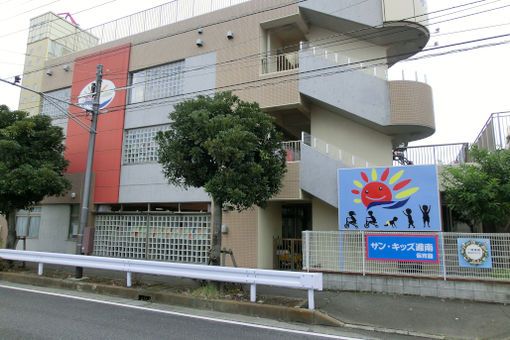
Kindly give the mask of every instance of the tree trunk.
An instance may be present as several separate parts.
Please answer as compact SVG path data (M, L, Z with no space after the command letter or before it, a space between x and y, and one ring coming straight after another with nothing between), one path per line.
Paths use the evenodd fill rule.
M222 236L221 232L222 218L222 202L218 202L215 200L213 200L213 222L212 241L211 250L209 256L209 264L216 265L221 265L221 240Z
M5 216L7 223L8 232L6 242L6 248L9 249L15 249L16 247L17 242L16 225L16 211L12 211L8 213Z

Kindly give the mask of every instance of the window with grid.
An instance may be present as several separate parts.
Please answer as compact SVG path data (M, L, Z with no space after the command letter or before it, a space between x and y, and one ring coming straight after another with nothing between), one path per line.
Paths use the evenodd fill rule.
M69 233L68 238L72 239L77 237L79 229L79 221L80 205L78 204L75 204L71 205L71 211L70 218Z
M69 104L59 101L43 96L42 103L42 109L41 114L47 115L54 119L66 118L64 112L68 112L69 108ZM46 94L52 97L68 102L70 102L71 96L71 87L49 92L46 92Z
M29 210L19 210L16 214L16 232L18 237L34 238L38 237L41 212L41 207L36 206Z
M152 162L157 161L157 157L158 145L154 139L158 131L165 131L169 129L169 125L148 127L126 130L124 135L123 156L123 165Z
M184 77L183 73L184 69L184 60L172 63L163 65L132 73L132 86L129 95L129 102L130 104L178 95L183 93L183 81Z

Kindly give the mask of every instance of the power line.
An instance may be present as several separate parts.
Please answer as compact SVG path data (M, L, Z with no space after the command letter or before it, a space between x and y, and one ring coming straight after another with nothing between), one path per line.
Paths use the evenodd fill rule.
M245 60L247 59L246 55L245 57L238 58L237 60ZM231 61L222 62L225 63L230 63L235 61L233 60L229 60ZM462 6L466 6L468 4L463 4L465 5L455 6L453 8ZM218 62L217 64L209 65L208 65L205 67L210 66L219 65ZM143 44L148 42L141 42L138 44ZM472 3L477 3L482 1L476 1ZM434 11L436 12L432 12L430 13L440 12L438 11ZM254 55L252 56L257 56L261 54L256 54L258 55ZM197 69L193 69L190 71L194 71ZM251 14L247 14L249 15L253 15L253 13ZM445 10L440 10L440 11L444 11ZM265 10L269 10L271 9L267 9ZM328 44L330 43L329 41ZM134 84L137 85L139 84ZM212 23L211 25L213 25ZM250 57L249 55L248 57ZM204 68L203 66L202 68ZM165 76L167 76L166 74Z
M467 6L478 3L488 1L486 0L478 0L468 3L450 7L445 9L438 10L433 12L429 12L428 14L431 14L453 9ZM372 28L376 28L377 26L361 29L356 31L346 32L335 36L338 36L360 32L371 29ZM175 35L185 33L193 30L197 28L194 28L189 30L168 35L158 38L160 39ZM133 45L134 46L147 43L154 41L153 39L149 41L143 41ZM237 18L231 18L231 19L220 21L222 22L213 23L208 26L210 26L227 21L231 20L235 20ZM354 6L352 5L358 5L366 1L361 1L361 2L353 4L345 8L333 12L335 12ZM304 0L300 0L298 1L294 1L285 5L280 7L292 5ZM237 59L248 58L255 56L259 56L262 54L260 53L256 55L242 57ZM244 16L250 15L254 15L260 12L254 12ZM375 32L376 33L369 33L375 36L379 33ZM411 17L409 18L405 18L402 20L407 20L415 17ZM368 36L362 37L364 36L358 36L358 38L365 38ZM262 11L270 10L274 8L269 8ZM343 41L353 39L351 38L347 38ZM34 70L36 72L44 69L40 68L42 69ZM498 1L502 0L497 0L490 3ZM51 65L53 66L59 66L58 65ZM427 14L423 14L424 17ZM82 64L87 64L86 62Z

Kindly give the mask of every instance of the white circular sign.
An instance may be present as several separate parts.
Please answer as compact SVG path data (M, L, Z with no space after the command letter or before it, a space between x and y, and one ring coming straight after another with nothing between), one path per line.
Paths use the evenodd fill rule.
M113 100L115 96L115 86L113 82L103 78L101 87L99 109L107 107ZM92 87L95 82L96 81L92 81L83 88L79 95L78 102L80 106L84 109L89 111L93 109L93 104Z
M465 252L466 256L473 260L477 261L481 259L482 258L484 254L483 250L479 245L475 243L476 244L471 244L466 247Z

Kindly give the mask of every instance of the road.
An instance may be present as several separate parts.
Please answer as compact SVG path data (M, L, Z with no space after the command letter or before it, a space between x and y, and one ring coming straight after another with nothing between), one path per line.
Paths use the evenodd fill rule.
M322 335L315 333L213 318L151 308L149 303L138 302L134 305L96 299L71 296L64 294L12 287L1 285L0 290L0 338L5 339L168 339L244 339L290 339L294 340L305 339L355 339L347 337Z

